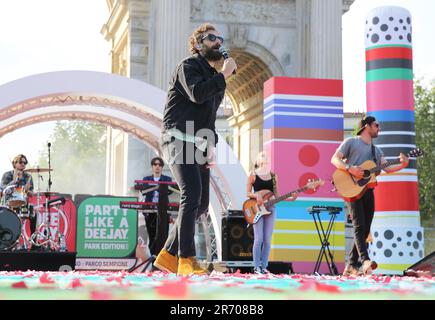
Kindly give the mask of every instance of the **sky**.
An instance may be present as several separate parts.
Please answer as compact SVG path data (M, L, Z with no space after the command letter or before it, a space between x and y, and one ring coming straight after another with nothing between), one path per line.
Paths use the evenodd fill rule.
M110 43L105 40L100 32L102 26L108 19L108 10L105 0L16 0L10 1L0 0L0 85L27 76L39 73L64 70L89 70L110 72ZM365 17L369 10L375 7L386 5L402 6L410 11L413 18L413 37L414 71L417 78L425 77L429 79L435 79L435 43L434 39L435 21L433 14L435 10L435 1L427 0L356 0L349 11L343 15L343 61L344 103L346 112L365 111L365 71L364 48L364 29ZM17 154L22 153L26 154L31 165L37 163L39 150L46 150L54 123L37 124L17 130L0 138L0 173L11 169L10 160Z
M435 79L435 21L434 17L435 9L435 1L431 0L356 0L349 11L343 15L342 33L343 37L343 68L344 106L345 112L366 111L365 104L365 41L364 35L365 23L365 18L370 10L377 7L390 5L403 7L409 10L412 16L413 40L413 69L415 78L424 78L424 83L428 83L430 79Z
M53 71L70 70L88 70L110 72L110 43L106 41L100 31L103 25L108 20L109 12L105 0L16 0L10 1L0 0L0 85L18 79L35 74ZM0 137L0 174L12 168L10 160L17 154L24 153L29 161L28 169L37 163L39 151L46 150L55 122L48 122L29 126Z

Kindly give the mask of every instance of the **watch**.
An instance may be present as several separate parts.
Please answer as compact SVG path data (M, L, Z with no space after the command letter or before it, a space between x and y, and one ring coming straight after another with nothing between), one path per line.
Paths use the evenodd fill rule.
M346 164L345 169L346 171L350 171L349 170L351 166L348 164Z

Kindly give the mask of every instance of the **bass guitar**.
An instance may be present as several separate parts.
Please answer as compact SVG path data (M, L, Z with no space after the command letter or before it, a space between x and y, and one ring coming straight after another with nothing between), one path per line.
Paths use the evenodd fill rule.
M269 190L261 190L257 193L261 193L264 200L263 206L258 206L256 199L247 199L243 204L243 210L245 219L249 224L253 224L257 223L262 216L271 214L272 213L266 209L275 204L288 198L294 193L299 193L309 189L315 190L319 186L323 185L324 181L320 179L315 179L317 180L310 181L303 187L290 192L283 195L277 198L274 198L274 193Z

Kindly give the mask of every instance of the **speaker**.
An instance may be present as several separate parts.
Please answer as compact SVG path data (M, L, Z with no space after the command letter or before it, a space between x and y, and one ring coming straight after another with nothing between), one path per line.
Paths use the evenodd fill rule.
M291 262L273 261L269 261L269 264L267 269L272 273L275 274L289 274L294 273Z
M242 211L236 210L227 211L227 215L222 218L222 261L240 261L253 260L252 251L254 239L254 233L252 225L247 224Z
M233 273L237 271L237 270L241 273L253 273L254 269L253 265L254 265L253 261L224 261L213 265L214 269L222 272L222 267L226 268L229 273ZM289 274L294 273L291 262L283 261L269 261L268 268L269 272L273 274Z
M48 252L26 251L0 251L0 271L25 271L29 270L44 271L70 271L75 270L76 252Z
M404 271L404 275L410 276L431 275L435 275L435 251L430 254L410 267Z
M74 197L74 202L77 208L79 207L80 203L89 197L91 197L94 195L90 194L75 194Z

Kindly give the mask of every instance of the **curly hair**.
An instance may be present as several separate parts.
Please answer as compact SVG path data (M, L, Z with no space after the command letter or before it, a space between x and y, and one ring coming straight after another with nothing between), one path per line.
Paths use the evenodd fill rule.
M189 47L189 51L193 54L195 53L199 53L200 51L197 47L197 45L201 43L201 38L203 34L211 30L216 30L215 26L209 23L204 23L194 30L190 37L189 38L188 43Z

